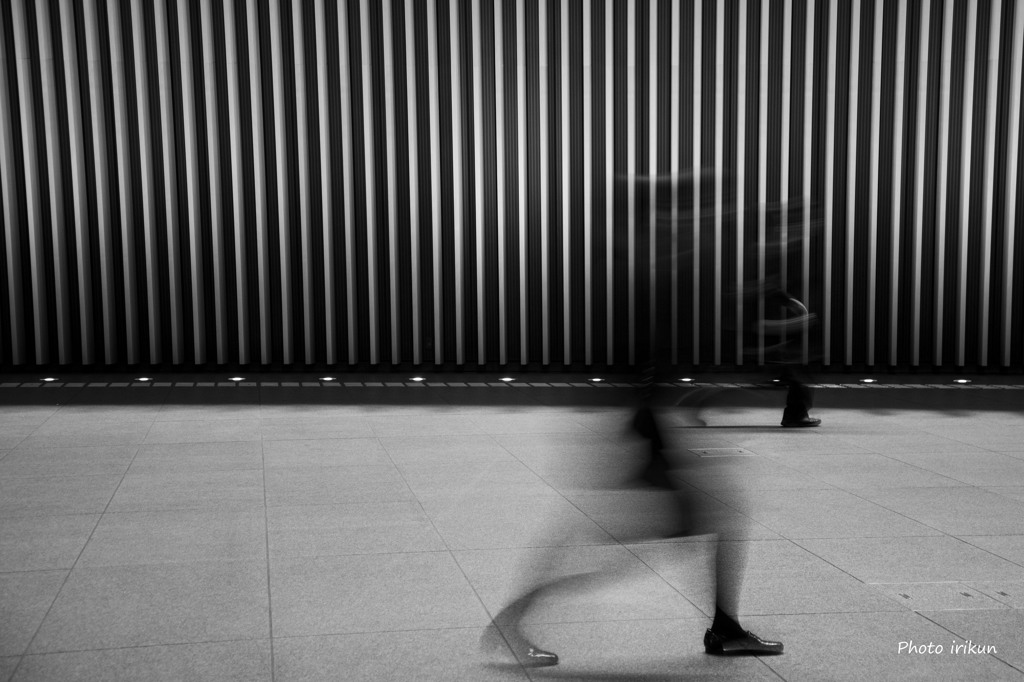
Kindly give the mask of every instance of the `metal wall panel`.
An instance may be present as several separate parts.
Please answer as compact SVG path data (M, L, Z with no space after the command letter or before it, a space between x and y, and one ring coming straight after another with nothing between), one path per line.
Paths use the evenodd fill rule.
M15 1L0 8L0 226L5 252L0 262L0 367L425 367L627 368L664 325L673 359L683 366L741 367L767 360L756 318L774 313L760 299L732 294L773 272L820 317L800 338L800 358L827 367L985 367L1024 370L1023 225L1021 119L1024 1L798 0L340 0L89 0Z

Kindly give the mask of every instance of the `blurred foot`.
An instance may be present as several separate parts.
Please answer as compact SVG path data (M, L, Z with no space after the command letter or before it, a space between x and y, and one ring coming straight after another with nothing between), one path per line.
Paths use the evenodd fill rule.
M750 631L745 631L741 634L729 637L720 636L708 628L704 637L704 644L706 653L716 655L745 655L768 654L783 654L783 643L765 640L762 639Z
M821 419L809 417L805 417L798 419L785 419L780 423L784 427L816 427L820 425Z
M534 647L529 647L524 657L524 664L528 667L545 667L558 665L559 661L558 656L554 653Z

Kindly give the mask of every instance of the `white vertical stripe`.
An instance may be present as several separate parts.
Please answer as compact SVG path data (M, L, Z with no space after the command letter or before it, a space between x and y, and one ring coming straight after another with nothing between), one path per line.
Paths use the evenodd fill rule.
M927 124L927 91L928 57L930 25L930 3L923 3L920 27L918 65L915 157L914 170L915 174L913 234L913 261L912 284L913 288L911 317L913 322L911 349L911 364L915 366L920 365L922 264L923 236L924 186L926 170L924 163L926 147L925 143Z
M871 100L871 130L876 132L870 136L869 162L870 166L869 182L868 251L868 263L873 264L868 269L868 284L866 349L867 365L875 366L876 306L877 278L877 259L879 173L879 146L881 111L881 83L883 14L884 4L883 0L876 0L874 8ZM898 147L893 150L898 154Z
M506 233L505 156L505 122L504 43L502 14L503 10L502 0L495 0L494 9L495 99L496 125L496 159L498 252L498 274L499 362L504 366L507 362L507 284L505 239Z
M968 19L966 33L965 91L961 103L963 116L961 134L961 145L960 210L958 243L959 259L956 281L958 285L957 300L957 321L956 358L957 366L964 366L965 360L968 248L968 232L970 225L972 158L974 119L973 114L975 102L975 67L977 60L977 39L978 9L977 0L968 3Z
M849 92L850 97L847 138L846 235L845 254L846 258L845 287L845 322L844 331L845 363L850 366L853 361L853 323L855 250L856 216L857 158L858 107L860 62L860 34L861 0L853 0L852 5L851 46Z
M377 295L377 255L376 232L377 225L376 204L376 188L374 162L375 151L373 122L374 118L370 42L371 42L368 0L360 0L361 81L363 117L362 139L364 164L363 173L365 185L365 221L367 276L370 355L370 362L373 366L379 363L379 330L378 319L379 303Z
M400 361L400 351L399 346L400 332L398 297L399 290L398 273L398 219L396 214L398 193L396 151L397 137L395 120L396 94L392 8L392 0L383 0L384 87L385 107L387 178L386 196L389 242L389 272L391 347L391 361L396 366Z
M90 220L87 193L85 158L85 126L82 110L82 95L75 26L75 9L70 1L62 0L60 4L60 28L65 66L65 83L68 107L69 141L71 148L72 188L74 206L76 260L78 268L79 322L83 365L93 364L92 293L92 248L88 225ZM60 273L54 292L57 297L57 336L60 340L58 350L62 363L70 362L67 333L70 337L69 305L71 297L67 290L71 285L67 278L65 230L62 219L54 221L52 228L61 230L58 236L54 233L55 256L60 260L54 264L54 271ZM52 53L48 12L39 4L39 19L46 15L45 24L41 21L37 28L40 33L40 49ZM62 185L55 177L58 170L56 151L47 155L53 161L50 165L50 185L55 188ZM48 126L52 133L47 135L47 144L56 140L57 117L54 111ZM47 93L43 87L43 108L46 113ZM51 68L45 72L52 75Z
M896 74L893 155L893 198L891 218L891 253L890 260L891 274L890 317L889 321L890 329L890 365L895 366L899 361L898 348L900 311L899 307L900 277L900 237L909 226L903 222L901 209L903 201L902 185L905 160L903 156L904 114L904 102L907 36L907 0L898 0L897 51L895 70Z
M792 4L793 0L783 0L783 24L781 130L780 201L778 243L780 266L779 274L781 286L784 290L788 289L788 282L789 204L792 193L790 185L790 157L791 133L790 129L792 88Z
M680 177L679 140L680 136L679 91L680 61L680 14L678 2L671 2L671 37L670 48L671 58L670 115L670 172L675 179ZM679 268L679 206L680 182L676 181L671 186L672 193L670 215L671 230L670 255L670 277L671 285L670 304L671 342L671 364L678 365L678 290Z
M255 192L255 206L259 293L261 363L267 364L271 363L270 315L270 286L268 218L263 100L261 81L262 69L260 55L259 19L256 0L248 0L246 11L247 23L251 111L253 124L252 134Z
M659 241L656 196L658 181L658 168L657 164L658 148L657 121L658 105L658 13L657 0L648 0L648 66L646 70L648 77L648 165L647 192L648 206L647 215L648 253L643 256L647 263L649 293L647 306L649 346L653 349L661 340L655 337L656 327L655 323L658 306L664 307L665 303L657 300L656 280L659 263L657 258Z
M570 86L569 67L569 59L568 0L562 0L560 30L561 39L560 54L561 76L561 140L562 144L561 161L562 180L561 184L562 230L562 250L563 268L562 272L563 328L563 361L567 366L571 361L571 322L572 300L570 284L570 210L571 206L570 167L570 144L569 103L568 95Z
M277 222L280 276L282 359L285 364L291 364L294 360L291 307L292 297L289 234L291 227L291 210L289 198L287 157L288 145L286 121L284 49L280 0L270 0L270 22L272 89L274 116L275 171L278 207Z
M463 211L464 172L462 159L463 149L462 141L463 129L460 78L461 54L459 36L458 2L454 0L449 5L451 94L452 113L453 203L454 258L455 268L455 318L456 362L461 366L464 362L464 262L463 231L465 227Z
M628 277L628 341L629 363L635 364L635 347L636 317L635 312L635 268L636 254L635 247L636 214L635 204L636 182L636 108L637 104L636 91L636 41L637 22L635 2L629 2L627 6L627 175L627 222L628 238L627 251Z
M525 3L516 1L517 79L517 116L518 126L517 131L518 205L520 316L521 363L525 365L529 357L528 351L527 284L527 197L526 174L527 157L526 140L526 73L527 69L525 48L526 42Z
M21 250L18 230L14 229L17 213L14 174L21 172L19 163L15 157L13 124L9 97L2 97L0 101L0 183L2 191L5 231L5 241L8 281L7 316L0 315L0 324L7 326L6 330L0 327L0 333L6 333L11 358L16 366L25 363L24 334L23 324L24 318L22 298ZM17 74L9 75L7 51L3 49L0 53L0 92L10 92L10 83L17 85ZM0 32L4 32L4 14L0 11Z
M758 156L758 232L757 246L758 282L764 281L766 274L766 215L768 166L767 159L768 115L767 111L769 51L768 47L771 0L765 0L761 8L759 69ZM763 331L758 331L758 364L765 364L765 341ZM758 296L758 320L765 318L765 304L763 296Z
M145 95L136 96L139 133L141 187L146 280L149 345L149 363L156 364L162 362L162 355L160 327L160 307L158 290L157 231L155 199L155 178L149 97ZM135 64L146 63L144 20L141 0L132 0L131 12L132 24L133 56ZM135 69L136 92L149 94L150 90L146 69Z
M345 248L346 254L346 286L347 298L346 302L349 364L354 365L357 361L357 345L356 326L357 322L355 292L355 264L356 258L354 237L356 228L354 214L355 196L353 183L354 171L354 142L352 118L353 113L350 54L351 47L348 20L348 5L340 5L338 9L339 25L339 50L341 87L342 143Z
M202 22L201 30L205 92L208 157L210 176L210 228L212 232L212 251L215 323L216 327L216 354L218 365L227 362L227 304L226 300L224 227L223 222L223 187L219 146L220 133L217 122L217 90L216 75L217 71L212 0L201 0Z
M407 114L409 179L409 227L411 238L411 272L413 355L413 364L418 365L422 362L422 327L421 316L420 267L421 248L420 243L420 206L418 173L419 161L417 135L417 95L415 33L414 10L416 0L405 0L404 11L404 26L406 46Z
M311 203L309 157L309 127L308 123L304 32L303 27L302 2L292 3L292 24L296 118L296 134L299 184L300 244L302 260L306 265L302 268L304 351L306 364L312 364L314 360L312 270L311 264L314 257L311 234ZM286 231L294 231L293 223L289 219ZM286 301L284 309L290 308Z
M315 0L314 9L317 75L320 154L321 209L322 259L324 270L324 297L325 323L324 338L326 350L325 357L327 364L332 365L338 363L337 344L337 330L335 289L336 285L334 256L335 208L334 182L331 171L330 109L329 104L328 62L325 0Z
M947 4L944 8L941 56L939 139L939 166L937 179L939 210L939 217L936 227L935 261L936 265L935 288L935 348L934 361L935 365L942 365L943 347L943 339L942 335L945 309L945 246L947 219L947 204L949 165L949 140L952 111L950 87L952 63L952 49L953 7Z
M31 269L31 286L33 305L33 321L35 336L35 364L49 363L49 356L45 344L48 328L45 312L46 286L44 275L42 244L42 215L44 208L41 204L39 168L36 152L36 118L31 99L28 95L31 91L31 71L33 58L29 41L27 11L23 0L15 0L12 11L19 90L24 96L19 98L23 138L23 163L27 200L28 231ZM12 222L11 228L17 226Z
M743 290L745 274L744 268L746 209L745 205L747 128L747 83L748 3L742 1L738 6L739 10L738 31L738 48L739 52L737 70L738 83L737 92L737 137L736 180L737 184L736 203L736 316L737 326L735 338L736 364L743 364L745 355L743 338L744 330L744 301Z
M714 363L719 366L722 361L722 322L723 218L724 149L725 119L724 115L725 67L724 45L725 39L725 3L719 2L717 6L716 23L716 58L715 69L716 91L715 111L713 116L715 135L715 238L714 307Z
M475 247L477 342L478 346L477 362L482 365L486 360L485 335L485 271L484 240L485 235L484 222L485 189L484 185L483 130L484 115L483 110L482 76L483 70L481 38L482 25L480 0L471 0L472 51L474 139L474 215ZM496 136L500 135L500 129L496 129Z
M542 362L545 367L550 363L550 321L549 242L549 215L550 211L549 184L549 135L548 82L548 47L547 26L548 0L539 0L538 10L539 70L540 181L541 239L541 295L542 317Z
M803 187L802 191L803 205L803 227L801 243L802 253L802 266L801 289L804 302L808 301L810 294L810 250L812 210L812 150L814 149L812 116L814 99L814 58L815 54L814 41L816 33L815 20L815 12L818 0L808 0L806 14L804 93ZM802 363L807 364L810 360L810 325L804 325L802 332Z
M692 339L693 347L692 358L694 364L700 364L700 287L701 223L701 188L703 174L701 153L702 121L702 84L703 72L702 57L703 51L702 2L697 0L694 4L694 33L693 102L694 124L692 133L693 155L693 191L692 226L693 240L692 263Z
M428 3L428 69L431 163L432 223L431 227L432 237L433 278L434 338L435 364L441 364L443 335L441 324L441 290L440 281L441 255L440 232L442 224L440 186L440 137L439 105L437 28L440 20L437 13L437 0Z
M185 159L188 223L193 329L193 345L196 364L206 363L203 271L201 233L202 228L199 210L198 183L198 145L195 100L193 89L195 76L191 48L189 6L188 0L177 0L179 46L178 53L181 75L181 88Z
M592 0L585 0L583 6L583 108L584 112L583 133L584 179L583 183L584 199L584 295L585 347L585 363L588 367L593 364L593 336L596 331L593 327L593 189L593 81Z
M36 7L43 109L42 136L45 140L50 204L50 215L58 348L58 358L61 365L71 362L69 352L70 326L69 289L67 280L64 194L59 149L60 133L56 97L56 81L49 9L48 3L38 3ZM8 222L7 230L17 230L16 223ZM27 98L30 93L29 89L21 88L22 96Z
M614 344L615 315L614 302L614 265L617 255L615 247L614 193L615 185L614 150L615 113L614 108L614 42L613 29L614 23L613 0L605 0L603 8L604 32L604 110L605 132L604 148L605 170L605 224L606 246L606 304L607 364L612 365L615 359Z
M79 318L81 329L81 347L83 363L90 364L93 360L92 308L91 241L88 225L89 221L86 188L85 138L78 64L78 55L73 4L68 0L62 0L60 6L62 43L69 130L68 134L70 151L76 244L76 260L78 272ZM157 24L159 33L160 19L158 15Z
M239 362L244 365L250 362L249 345L248 283L245 232L244 180L241 141L240 81L238 60L239 46L233 2L227 2L223 4L224 13L228 91L229 129L231 156L232 200L237 316L237 333L236 338Z
M1000 29L1002 18L1002 4L995 2L992 6L989 26L988 79L985 98L986 103L985 139L984 156L985 162L983 186L983 203L981 261L980 331L978 363L982 366L987 366L989 362L988 346L989 342L990 307L992 251L992 223L994 218L995 144L996 115L998 111L998 83L1000 40Z
M822 333L822 364L826 366L831 365L831 307L833 227L835 188L835 164L834 143L825 144L825 197L826 209L823 242L824 273L822 291L824 291ZM836 55L838 0L828 0L829 20L826 100L827 104L826 131L825 140L835 141L836 95L836 85L838 66Z
M1021 119L1022 55L1024 51L1024 2L1017 0L1014 8L1013 49L1010 73L1010 114L1008 118L1008 138L1007 149L1004 217L1005 231L1005 245L1003 250L1004 264L1004 277L1003 314L1004 326L1003 345L1004 365L1009 365L1011 361L1011 351L1012 313L1014 300L1013 277L1013 256L1015 245L1015 226L1018 225L1016 212L1018 173L1018 162L1020 151L1020 140L1019 123Z
M104 352L104 361L111 365L115 360L114 266L109 181L108 171L105 99L103 89L103 65L100 53L99 20L96 0L88 0L84 5L84 20L86 32L87 66L89 82L94 167L93 171L94 197L96 204L96 223L99 239L99 272ZM84 329L87 334L92 335L94 331L91 319L89 326ZM91 357L87 362L95 360Z
M180 273L178 194L176 178L176 158L174 144L172 89L170 66L168 15L166 0L156 0L155 6L161 121L161 137L164 165L164 178L165 230L168 254L168 281L170 293L170 310L172 342L172 362L177 365L183 363L183 306Z

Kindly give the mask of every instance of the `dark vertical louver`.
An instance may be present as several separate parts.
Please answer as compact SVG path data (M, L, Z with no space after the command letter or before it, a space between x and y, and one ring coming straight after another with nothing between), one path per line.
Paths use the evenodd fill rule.
M762 363L773 340L758 335L757 318L775 313L745 291L761 277L772 276L818 314L819 323L795 343L802 360L830 367L980 367L1024 369L1024 171L1021 66L1024 54L1024 0L295 0L14 0L0 4L0 366L355 368L627 368L655 338L666 339L679 367L734 367Z

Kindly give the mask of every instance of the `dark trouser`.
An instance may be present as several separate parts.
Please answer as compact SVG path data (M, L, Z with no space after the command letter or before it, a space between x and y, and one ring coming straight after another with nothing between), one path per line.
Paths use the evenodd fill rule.
M809 411L813 405L813 389L807 386L807 378L798 367L790 364L784 364L781 379L788 387L783 421L807 419Z

